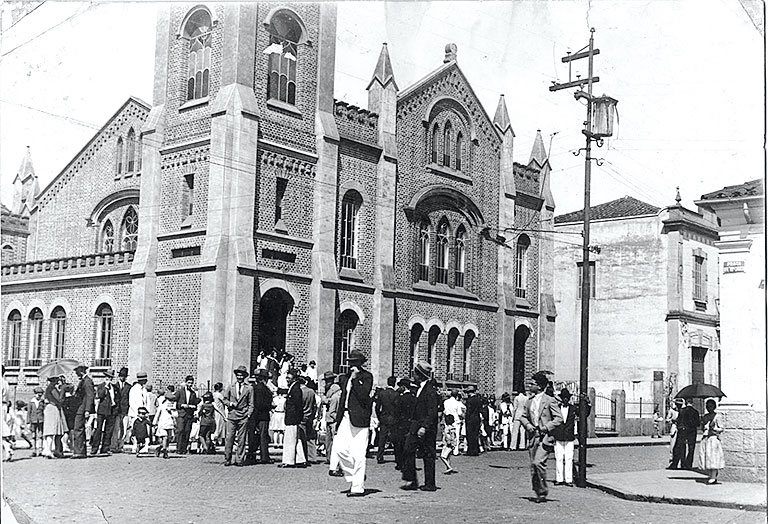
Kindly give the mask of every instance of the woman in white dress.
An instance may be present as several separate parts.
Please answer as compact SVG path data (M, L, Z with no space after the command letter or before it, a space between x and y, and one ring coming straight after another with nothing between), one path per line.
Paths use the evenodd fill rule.
M721 444L720 437L724 429L722 424L721 415L716 412L717 402L711 398L707 400L705 405L707 412L702 418L703 434L700 449L700 459L701 467L708 472L709 478L706 484L716 484L719 470L725 468L723 448Z
M45 403L43 428L44 444L42 455L48 459L59 458L63 458L63 453L62 436L69 431L63 411L63 406L64 398L63 387L64 381L63 377L48 377L48 385L44 394Z
M155 451L157 458L162 453L165 459L169 458L168 453L169 438L174 428L175 424L173 413L173 408L176 398L173 392L167 390L163 397L160 397L156 413L152 424L156 427L156 435L161 438L161 443Z
M219 382L214 385L213 397L214 415L216 424L216 428L211 437L215 446L223 445L223 441L225 437L225 430L226 424L225 420L226 416L226 407L223 402L223 384Z

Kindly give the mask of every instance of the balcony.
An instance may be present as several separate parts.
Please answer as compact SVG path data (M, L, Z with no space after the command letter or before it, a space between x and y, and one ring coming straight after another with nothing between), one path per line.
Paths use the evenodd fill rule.
M98 273L130 269L134 258L134 251L120 251L108 253L101 253L53 259L25 262L5 265L0 269L4 282L36 278L45 278L66 275L93 273Z
M103 367L104 368L110 368L112 364L111 363L111 358L99 358L95 359L92 367L99 368Z

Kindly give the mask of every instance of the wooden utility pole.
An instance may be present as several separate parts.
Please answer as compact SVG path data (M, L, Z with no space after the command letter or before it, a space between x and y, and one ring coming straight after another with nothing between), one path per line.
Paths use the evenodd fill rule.
M599 50L594 48L594 31L592 27L588 46L576 53L562 58L562 62L569 64L569 82L564 84L555 84L549 87L551 92L587 85L587 92L579 91L575 94L577 100L584 97L587 101L587 119L584 123L585 127L583 131L586 137L586 145L584 149L586 155L585 166L585 185L583 218L584 222L583 231L583 248L581 292L581 328L580 351L580 382L578 430L578 440L579 444L578 459L579 464L577 483L578 487L586 487L588 396L589 346L589 310L591 290L590 271L590 198L591 174L591 144L593 140L599 140L592 136L591 131L593 106L592 101L592 87L594 83L599 81L599 77L593 77L593 56L599 54ZM584 58L588 58L588 77L584 79L570 80L571 62Z

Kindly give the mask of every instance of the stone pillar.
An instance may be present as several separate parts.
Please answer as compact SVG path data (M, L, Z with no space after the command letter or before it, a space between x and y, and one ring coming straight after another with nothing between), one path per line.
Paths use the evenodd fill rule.
M323 281L338 281L335 254L335 226L337 215L338 159L339 134L335 123L333 98L334 80L336 25L336 5L324 2L320 8L320 33L317 45L318 55L317 111L315 117L316 145L318 158L315 173L313 200L313 240L310 294L310 315L307 359L316 361L318 370L332 369L333 363L334 335L336 316L336 291L324 286Z
M588 432L587 436L590 438L596 437L595 423L596 411L596 390L592 387L588 387L588 397L590 401L592 408L588 417L587 424Z
M611 395L613 414L615 418L615 430L618 436L625 436L629 435L626 420L626 394L624 390L612 390Z

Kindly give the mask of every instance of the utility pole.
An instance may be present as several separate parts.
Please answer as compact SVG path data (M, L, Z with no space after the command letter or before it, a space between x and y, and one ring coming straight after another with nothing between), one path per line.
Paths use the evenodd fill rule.
M594 48L594 35L595 29L591 27L589 44L574 54L562 58L562 62L569 64L569 82L562 84L553 83L548 89L553 92L574 87L579 88L575 95L576 100L587 99L587 118L582 131L586 137L585 154L585 184L583 218L584 222L583 229L581 296L580 378L579 390L578 433L579 448L578 459L579 464L577 483L578 487L586 487L587 443L589 348L589 310L592 285L590 277L590 209L591 161L596 160L599 166L603 160L591 158L591 145L594 140L599 148L603 145L602 137L611 136L612 132L613 114L617 101L607 96L596 98L592 95L593 84L599 81L599 77L593 77L593 59L600 51ZM573 61L588 58L588 77L584 79L578 78L574 82L571 77L571 66ZM597 109L600 119L596 119L594 113ZM587 84L587 92L580 89ZM573 154L578 155L582 149Z

